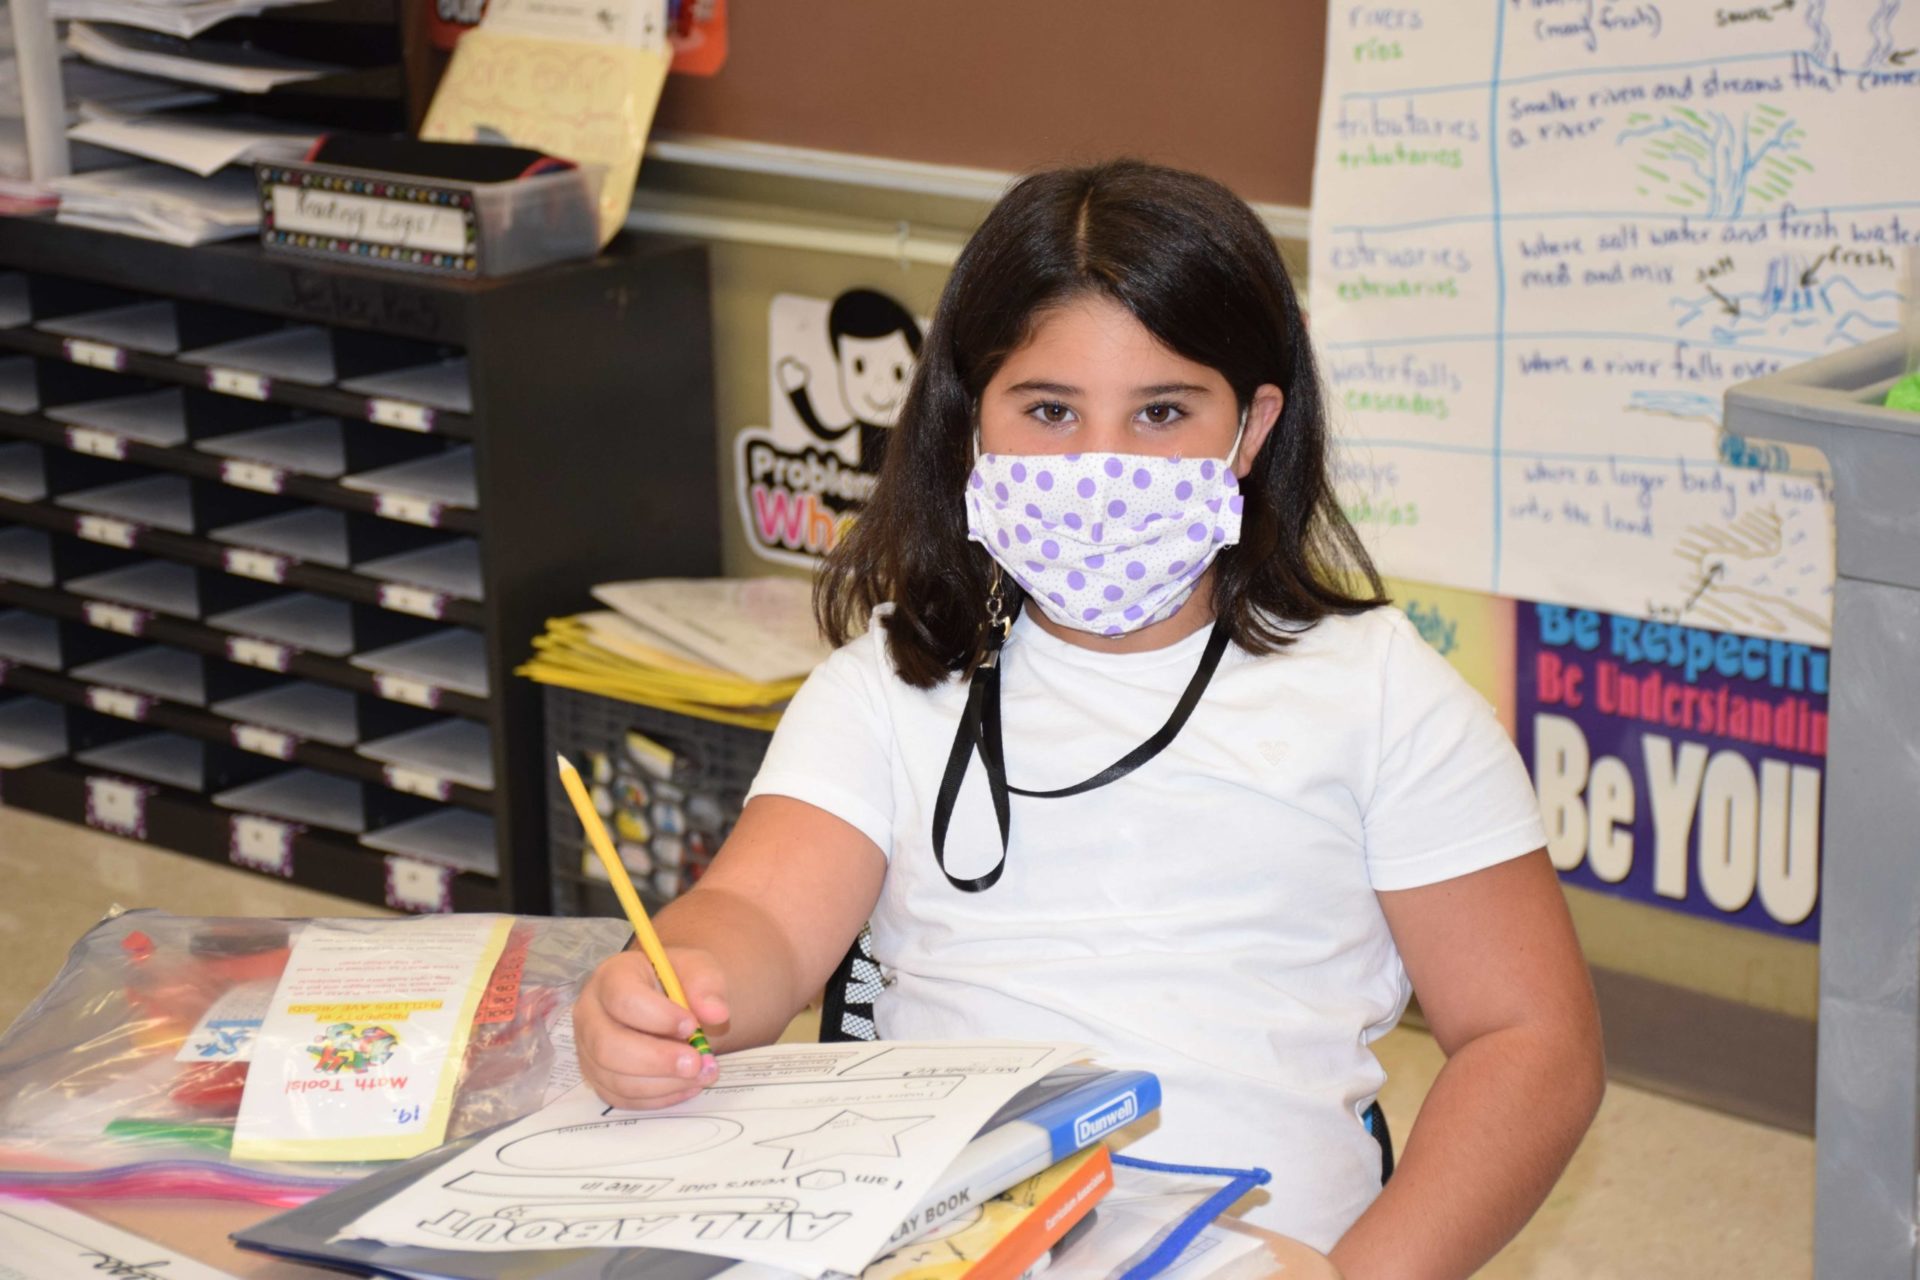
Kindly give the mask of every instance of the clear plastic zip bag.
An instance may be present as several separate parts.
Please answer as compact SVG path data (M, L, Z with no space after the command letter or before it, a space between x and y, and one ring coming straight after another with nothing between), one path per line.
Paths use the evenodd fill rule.
M376 1164L240 1163L230 1156L233 1129L246 1079L245 1041L285 967L302 920L176 916L151 910L110 914L78 940L58 976L0 1037L0 1193L66 1198L218 1197L283 1206L303 1202L370 1171ZM445 1135L449 1140L523 1116L541 1105L558 1056L573 1050L553 1033L595 965L624 946L631 932L624 920L516 917L474 1019ZM402 944L409 919L328 920L335 929L397 932Z

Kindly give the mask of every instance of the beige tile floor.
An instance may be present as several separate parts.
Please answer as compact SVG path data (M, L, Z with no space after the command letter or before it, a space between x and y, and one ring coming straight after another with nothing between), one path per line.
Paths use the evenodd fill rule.
M1813 1153L1811 1141L1618 1084L1568 1171L1530 1226L1481 1274L1489 1280L1748 1280L1786 1280L1811 1274ZM11 1020L57 971L69 944L113 905L155 907L188 914L368 915L380 910L10 810L0 812L0 964L0 1025ZM1376 1046L1391 1078L1382 1099L1394 1132L1405 1135L1442 1060L1430 1035L1402 1027Z

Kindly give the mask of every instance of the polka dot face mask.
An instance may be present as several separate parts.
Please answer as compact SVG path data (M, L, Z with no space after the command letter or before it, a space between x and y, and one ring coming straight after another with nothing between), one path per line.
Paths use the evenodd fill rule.
M968 538L981 544L1056 623L1105 636L1125 634L1173 615L1192 594L1195 582L1222 548L1239 542L1244 501L1231 465L1218 459L1084 453L1057 455L980 454L967 482ZM1227 458L1238 453L1239 435Z

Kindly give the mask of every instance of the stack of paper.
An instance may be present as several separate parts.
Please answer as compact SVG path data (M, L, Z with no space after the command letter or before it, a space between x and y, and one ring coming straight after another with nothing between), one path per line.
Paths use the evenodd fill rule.
M133 72L142 72L228 91L259 94L284 85L321 78L344 70L338 66L283 56L241 43L211 39L195 40L118 23L75 22L68 31L68 47L91 63Z
M235 168L205 179L160 163L84 173L53 180L61 199L58 221L182 245L193 245L248 235L258 229L258 199L250 172Z
M50 0L51 17L60 20L123 24L185 38L193 36L229 18L259 15L268 9L308 3L312 0Z
M202 177L211 177L231 165L256 161L295 161L305 156L321 132L309 126L297 126L235 113L216 114L167 112L147 115L99 104L88 104L82 114L87 118L69 128L68 138L185 169Z
M611 609L551 620L546 633L535 641L536 656L519 672L537 681L735 725L770 729L807 674L828 654L812 622L809 583L796 579L764 578L744 580L654 580L608 584L595 588L594 595Z

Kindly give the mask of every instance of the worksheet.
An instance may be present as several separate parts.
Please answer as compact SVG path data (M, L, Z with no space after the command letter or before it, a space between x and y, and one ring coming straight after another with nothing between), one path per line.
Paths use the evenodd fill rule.
M1029 1042L953 1041L777 1045L724 1056L718 1081L696 1098L664 1110L635 1112L607 1108L586 1084L453 1159L357 1220L341 1235L396 1244L481 1251L647 1246L731 1257L816 1276L828 1270L857 1274L886 1243L901 1219L1000 1105L1022 1088L1086 1053L1081 1045Z
M0 1198L0 1280L89 1280L96 1277L117 1277L121 1280L235 1280L228 1272L208 1267L169 1249L55 1203Z

